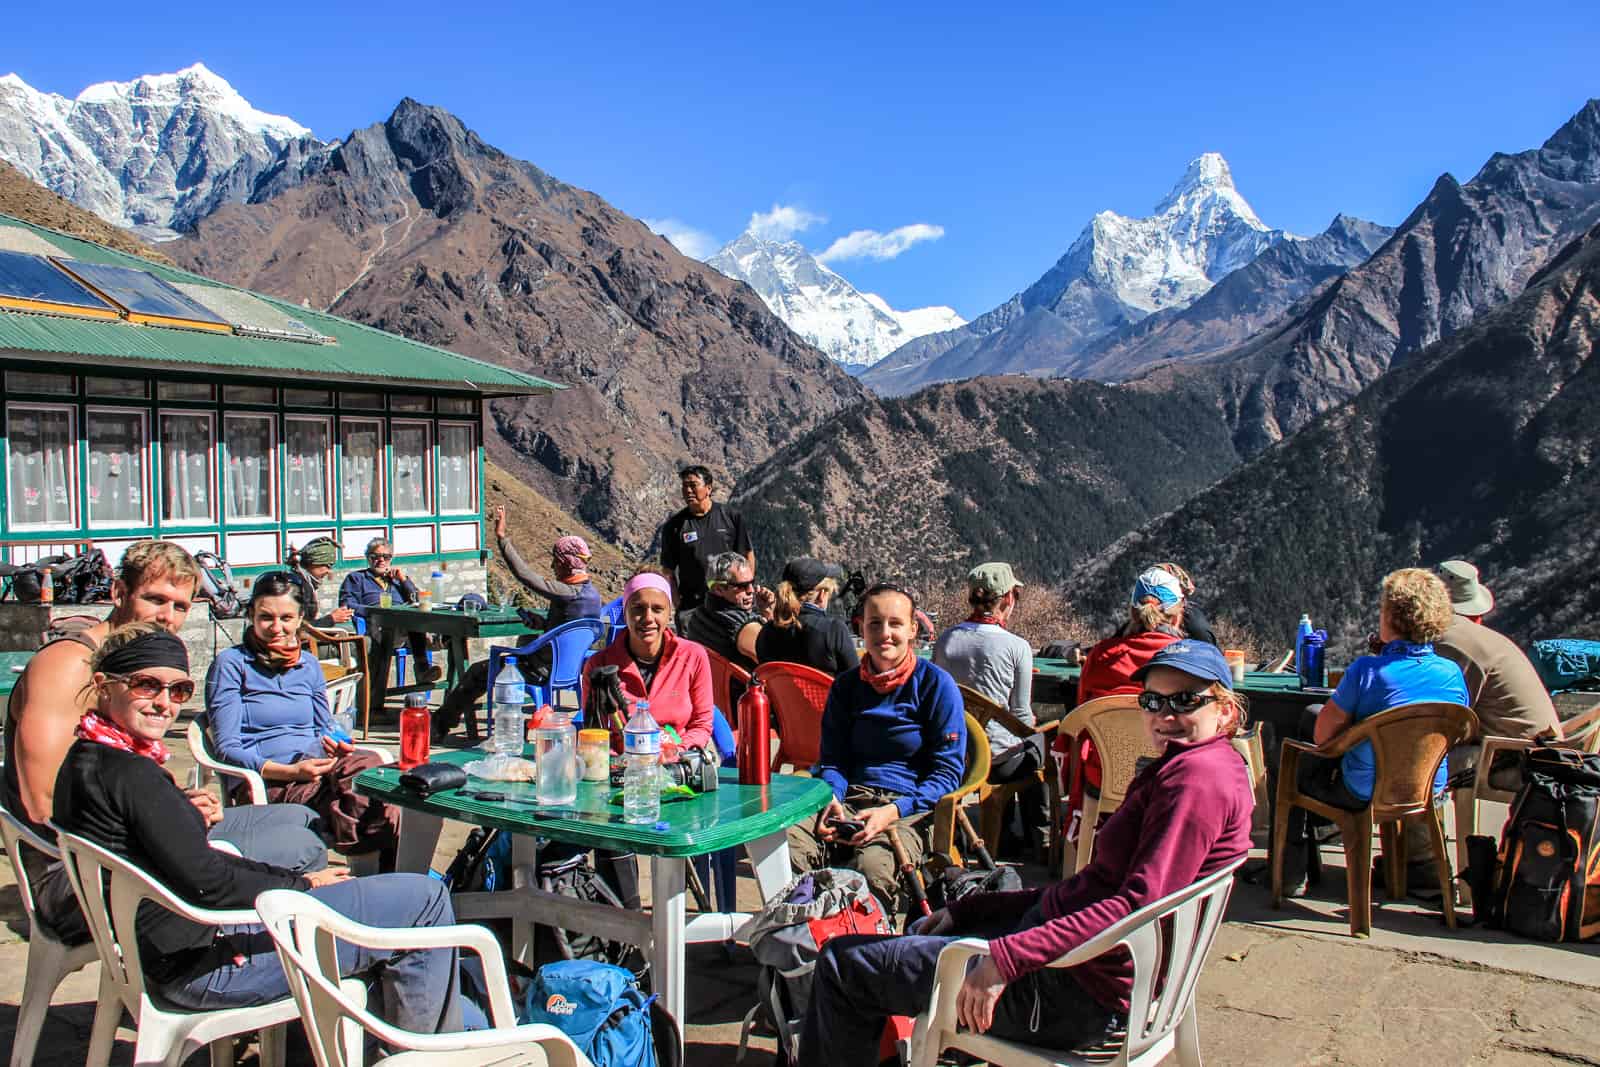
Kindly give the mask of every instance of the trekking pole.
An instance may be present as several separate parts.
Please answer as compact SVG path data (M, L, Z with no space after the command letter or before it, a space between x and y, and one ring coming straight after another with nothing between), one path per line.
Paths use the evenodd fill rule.
M992 871L997 869L997 864L988 851L982 837L976 833L963 807L955 806L955 821L963 836L970 851L976 855L983 870Z
M906 849L898 834L891 827L885 832L889 838L890 845L903 879L906 881L914 902L922 916L930 916L932 912L920 873L912 862Z

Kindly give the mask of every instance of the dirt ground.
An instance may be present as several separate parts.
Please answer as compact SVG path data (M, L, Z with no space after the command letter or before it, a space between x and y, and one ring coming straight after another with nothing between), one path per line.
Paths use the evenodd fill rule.
M1202 979L1199 996L1203 1054L1208 1064L1333 1065L1489 1064L1509 1067L1553 1062L1600 1065L1593 1020L1600 1018L1600 946L1530 944L1478 929L1445 930L1439 912L1413 902L1377 901L1371 940L1355 940L1348 935L1341 854L1336 847L1325 851L1326 878L1310 897L1273 912L1263 889L1241 882ZM688 1063L698 1067L733 1065L742 1018L753 1002L756 969L746 949L702 944L689 949ZM34 1062L42 1067L82 1064L93 1013L98 964L68 978L57 992ZM0 881L0 1054L9 1059L11 1036L23 986L27 948L19 899L7 864ZM464 830L448 827L434 865L441 868L459 845ZM772 1039L757 1037L745 1063L772 1063ZM130 1063L132 1032L123 1029L112 1063ZM741 877L741 907L755 906L755 884L747 873ZM186 776L189 761L175 730L175 770ZM373 741L393 745L394 736L374 731Z

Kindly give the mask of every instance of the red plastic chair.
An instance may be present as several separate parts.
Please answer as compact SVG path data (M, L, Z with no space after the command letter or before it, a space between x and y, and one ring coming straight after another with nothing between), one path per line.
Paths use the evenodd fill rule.
M708 647L706 651L711 666L714 702L732 726L736 727L737 721L736 699L733 695L732 684L735 680L741 684L737 691L741 696L751 681L751 673Z
M775 773L786 763L800 769L809 768L820 759L820 738L823 713L833 678L824 672L800 664L773 662L759 665L754 676L765 685L770 704L778 719L779 745L771 767Z

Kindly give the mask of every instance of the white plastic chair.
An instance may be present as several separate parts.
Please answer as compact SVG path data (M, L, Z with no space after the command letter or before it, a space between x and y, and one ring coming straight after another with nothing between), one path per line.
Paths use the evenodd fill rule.
M59 850L24 824L12 813L0 806L0 834L13 871L18 892L29 927L28 950L21 1004L14 1033L11 1067L26 1067L33 1062L35 1050L52 997L63 979L97 959L97 950L92 942L75 946L64 945L36 916L34 900L20 851L21 847L29 847L52 860L60 860Z
M107 1067L122 1007L130 1013L137 1036L133 1064L176 1067L201 1047L210 1046L213 1065L232 1063L233 1035L260 1031L262 1063L281 1067L284 1057L285 1024L299 1017L294 1000L288 997L263 1005L206 1012L181 1012L158 1007L151 999L144 980L140 948L135 932L138 907L146 900L191 921L210 926L260 923L259 915L251 909L213 910L193 907L138 867L79 836L57 831L66 871L91 929L102 969L100 993L86 1061L87 1067Z
M968 937L949 943L940 953L930 1008L916 1019L910 1067L933 1067L943 1049L957 1048L991 1064L1021 1067L1076 1066L1092 1063L1123 1067L1152 1066L1174 1051L1183 1067L1200 1067L1201 1059L1194 997L1201 969L1220 925L1233 887L1233 872L1245 861L1240 860L1185 889L1145 906L1048 966L1070 968L1124 945L1132 955L1134 973L1126 1041L1115 1058L1087 1060L1062 1051L1034 1047L958 1029L956 999L972 957L988 955L988 941ZM1163 937L1162 926L1170 918L1168 937Z
M499 943L486 928L476 925L397 929L374 928L351 920L307 894L290 890L272 890L258 896L255 906L275 944L319 1067L355 1067L360 1064L366 1031L397 1051L384 1064L433 1064L466 1067L473 1065L549 1064L553 1067L588 1067L590 1061L556 1028L541 1024L517 1025ZM340 986L336 950L340 941L380 949L455 948L476 952L481 958L490 1000L491 1031L421 1034L398 1029L367 1010L365 1003Z

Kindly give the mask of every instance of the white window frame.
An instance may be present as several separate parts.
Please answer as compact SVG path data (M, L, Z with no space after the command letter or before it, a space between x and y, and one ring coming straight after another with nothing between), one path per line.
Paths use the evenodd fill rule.
M278 515L279 467L280 463L277 418L273 413L250 411L231 411L223 413L223 427L222 444L225 460L223 465L224 471L233 458L227 432L229 421L264 421L268 426L267 454L264 458L269 472L268 510L266 516L233 516L229 514L231 502L232 488L231 478L225 473L221 480L224 488L224 498L222 504L224 525L276 522Z
M97 412L115 415L133 414L139 417L143 430L141 502L143 510L138 520L95 520L92 516L93 508L85 490L86 526L91 529L142 527L150 526L153 509L151 497L153 451L148 409L128 406L87 405L85 411L84 444L87 463L92 464L93 446L88 437Z
M382 519L386 517L389 500L389 473L388 438L385 421L381 414L341 416L338 421L338 444L339 464L338 477L339 493L338 502L341 520L361 520ZM345 427L353 424L376 426L378 435L377 450L374 465L374 473L378 480L377 511L345 511L344 472Z
M6 404L6 442L5 455L7 482L6 513L7 529L12 531L35 530L75 530L79 528L80 499L80 482L78 441L79 437L76 419L76 404L12 401ZM69 445L66 468L69 518L65 523L31 523L19 522L12 516L10 504L11 480L10 456L12 435L11 426L13 412L20 410L43 411L63 411L67 413Z
M480 506L480 487L477 480L479 471L478 455L480 446L477 423L442 419L438 421L434 442L435 466L434 499L440 515L477 514ZM444 482L442 471L444 455L441 442L445 428L465 428L472 442L467 467L471 485L468 508L445 511L443 507L442 487Z
M325 512L313 514L290 514L286 487L281 509L285 522L316 521L328 521L333 519L336 495L339 491L338 476L335 465L338 453L336 435L332 416L303 414L285 414L279 438L282 443L282 462L286 470L291 458L288 451L288 424L293 421L317 422L322 424L326 430L327 444L324 454L324 489L323 498L329 505Z
M397 481L398 456L394 448L395 430L400 427L421 427L425 438L424 453L421 469L425 481L424 492L424 502L422 510L400 510L396 504L397 498L391 489L389 500L392 513L396 516L415 516L432 515L436 504L435 485L437 452L432 419L403 419L395 418L390 420L389 449L391 468L391 488Z
M161 447L161 482L162 490L160 523L162 527L193 527L218 525L220 504L217 473L220 442L215 411L187 408L164 408L157 409L156 438ZM166 444L162 432L164 420L169 416L186 419L205 419L209 426L210 442L207 451L207 467L209 512L205 517L181 519L167 517L164 510L167 497L166 479L167 475Z

